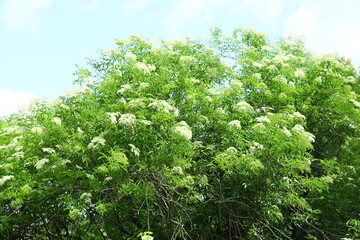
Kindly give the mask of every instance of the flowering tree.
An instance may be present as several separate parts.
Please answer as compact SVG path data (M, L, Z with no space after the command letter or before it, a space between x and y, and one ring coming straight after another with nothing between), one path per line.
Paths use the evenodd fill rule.
M357 237L359 233L359 133L359 76L349 61L337 56L317 56L305 50L301 40L285 39L272 44L264 34L248 28L241 28L228 35L215 28L209 41L189 40L161 41L158 45L136 36L117 41L117 48L102 51L98 59L89 60L90 69L80 68L76 71L80 88L67 93L52 102L35 102L27 112L15 114L0 123L0 236L4 239L188 239L337 239L344 237Z

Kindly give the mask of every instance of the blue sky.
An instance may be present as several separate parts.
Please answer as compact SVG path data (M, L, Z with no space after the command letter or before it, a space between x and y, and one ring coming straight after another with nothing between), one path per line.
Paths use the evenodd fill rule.
M86 56L96 56L98 50L115 47L115 38L124 38L134 34L156 39L167 38L209 36L208 26L212 25L217 26L228 32L239 26L251 26L261 31L265 31L273 40L282 35L304 36L307 47L317 53L337 53L353 60L357 68L360 64L360 16L358 12L360 5L360 0L215 0L0 0L0 116L8 114L25 105L34 97L51 100L57 97L62 92L72 89L74 77L72 73L76 70L75 64L85 66Z

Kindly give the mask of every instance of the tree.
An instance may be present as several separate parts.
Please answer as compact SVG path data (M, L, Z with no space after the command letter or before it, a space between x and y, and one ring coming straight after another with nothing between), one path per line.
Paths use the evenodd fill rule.
M0 162L0 236L5 239L165 239L305 239L337 239L359 235L359 193L359 101L358 75L349 61L337 56L317 56L305 49L301 39L284 39L272 44L265 35L250 28L239 28L229 35L214 27L210 40L164 40L157 44L136 36L117 41L117 48L102 51L97 59L89 60L89 69L79 68L76 73L80 87L51 102L36 101L27 112L12 115L0 125Z

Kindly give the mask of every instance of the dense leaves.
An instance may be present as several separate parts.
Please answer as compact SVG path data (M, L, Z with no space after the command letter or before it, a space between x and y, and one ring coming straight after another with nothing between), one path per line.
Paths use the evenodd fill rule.
M28 111L15 114L0 122L0 238L8 239L335 239L359 237L360 156L359 121L360 116L359 77L349 60L330 55L318 56L306 50L300 39L284 39L272 44L266 35L249 28L239 28L229 35L214 27L210 40L164 40L158 43L135 36L117 40L117 48L101 51L99 58L89 60L89 69L81 68L76 72L79 88L66 93L52 102L35 101Z

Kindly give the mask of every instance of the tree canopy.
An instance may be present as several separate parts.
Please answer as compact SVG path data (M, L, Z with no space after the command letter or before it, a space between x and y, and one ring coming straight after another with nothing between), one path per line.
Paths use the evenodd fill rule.
M116 40L116 48L101 51L97 58L89 59L88 68L79 67L76 73L78 88L68 92L51 102L36 100L27 111L14 114L0 121L0 239L225 239L355 239L360 236L360 145L359 124L360 116L359 75L350 60L334 55L317 55L305 49L302 39L286 38L273 42L264 34L251 28L238 28L230 35L214 27L210 39L183 39L154 41L136 36Z

